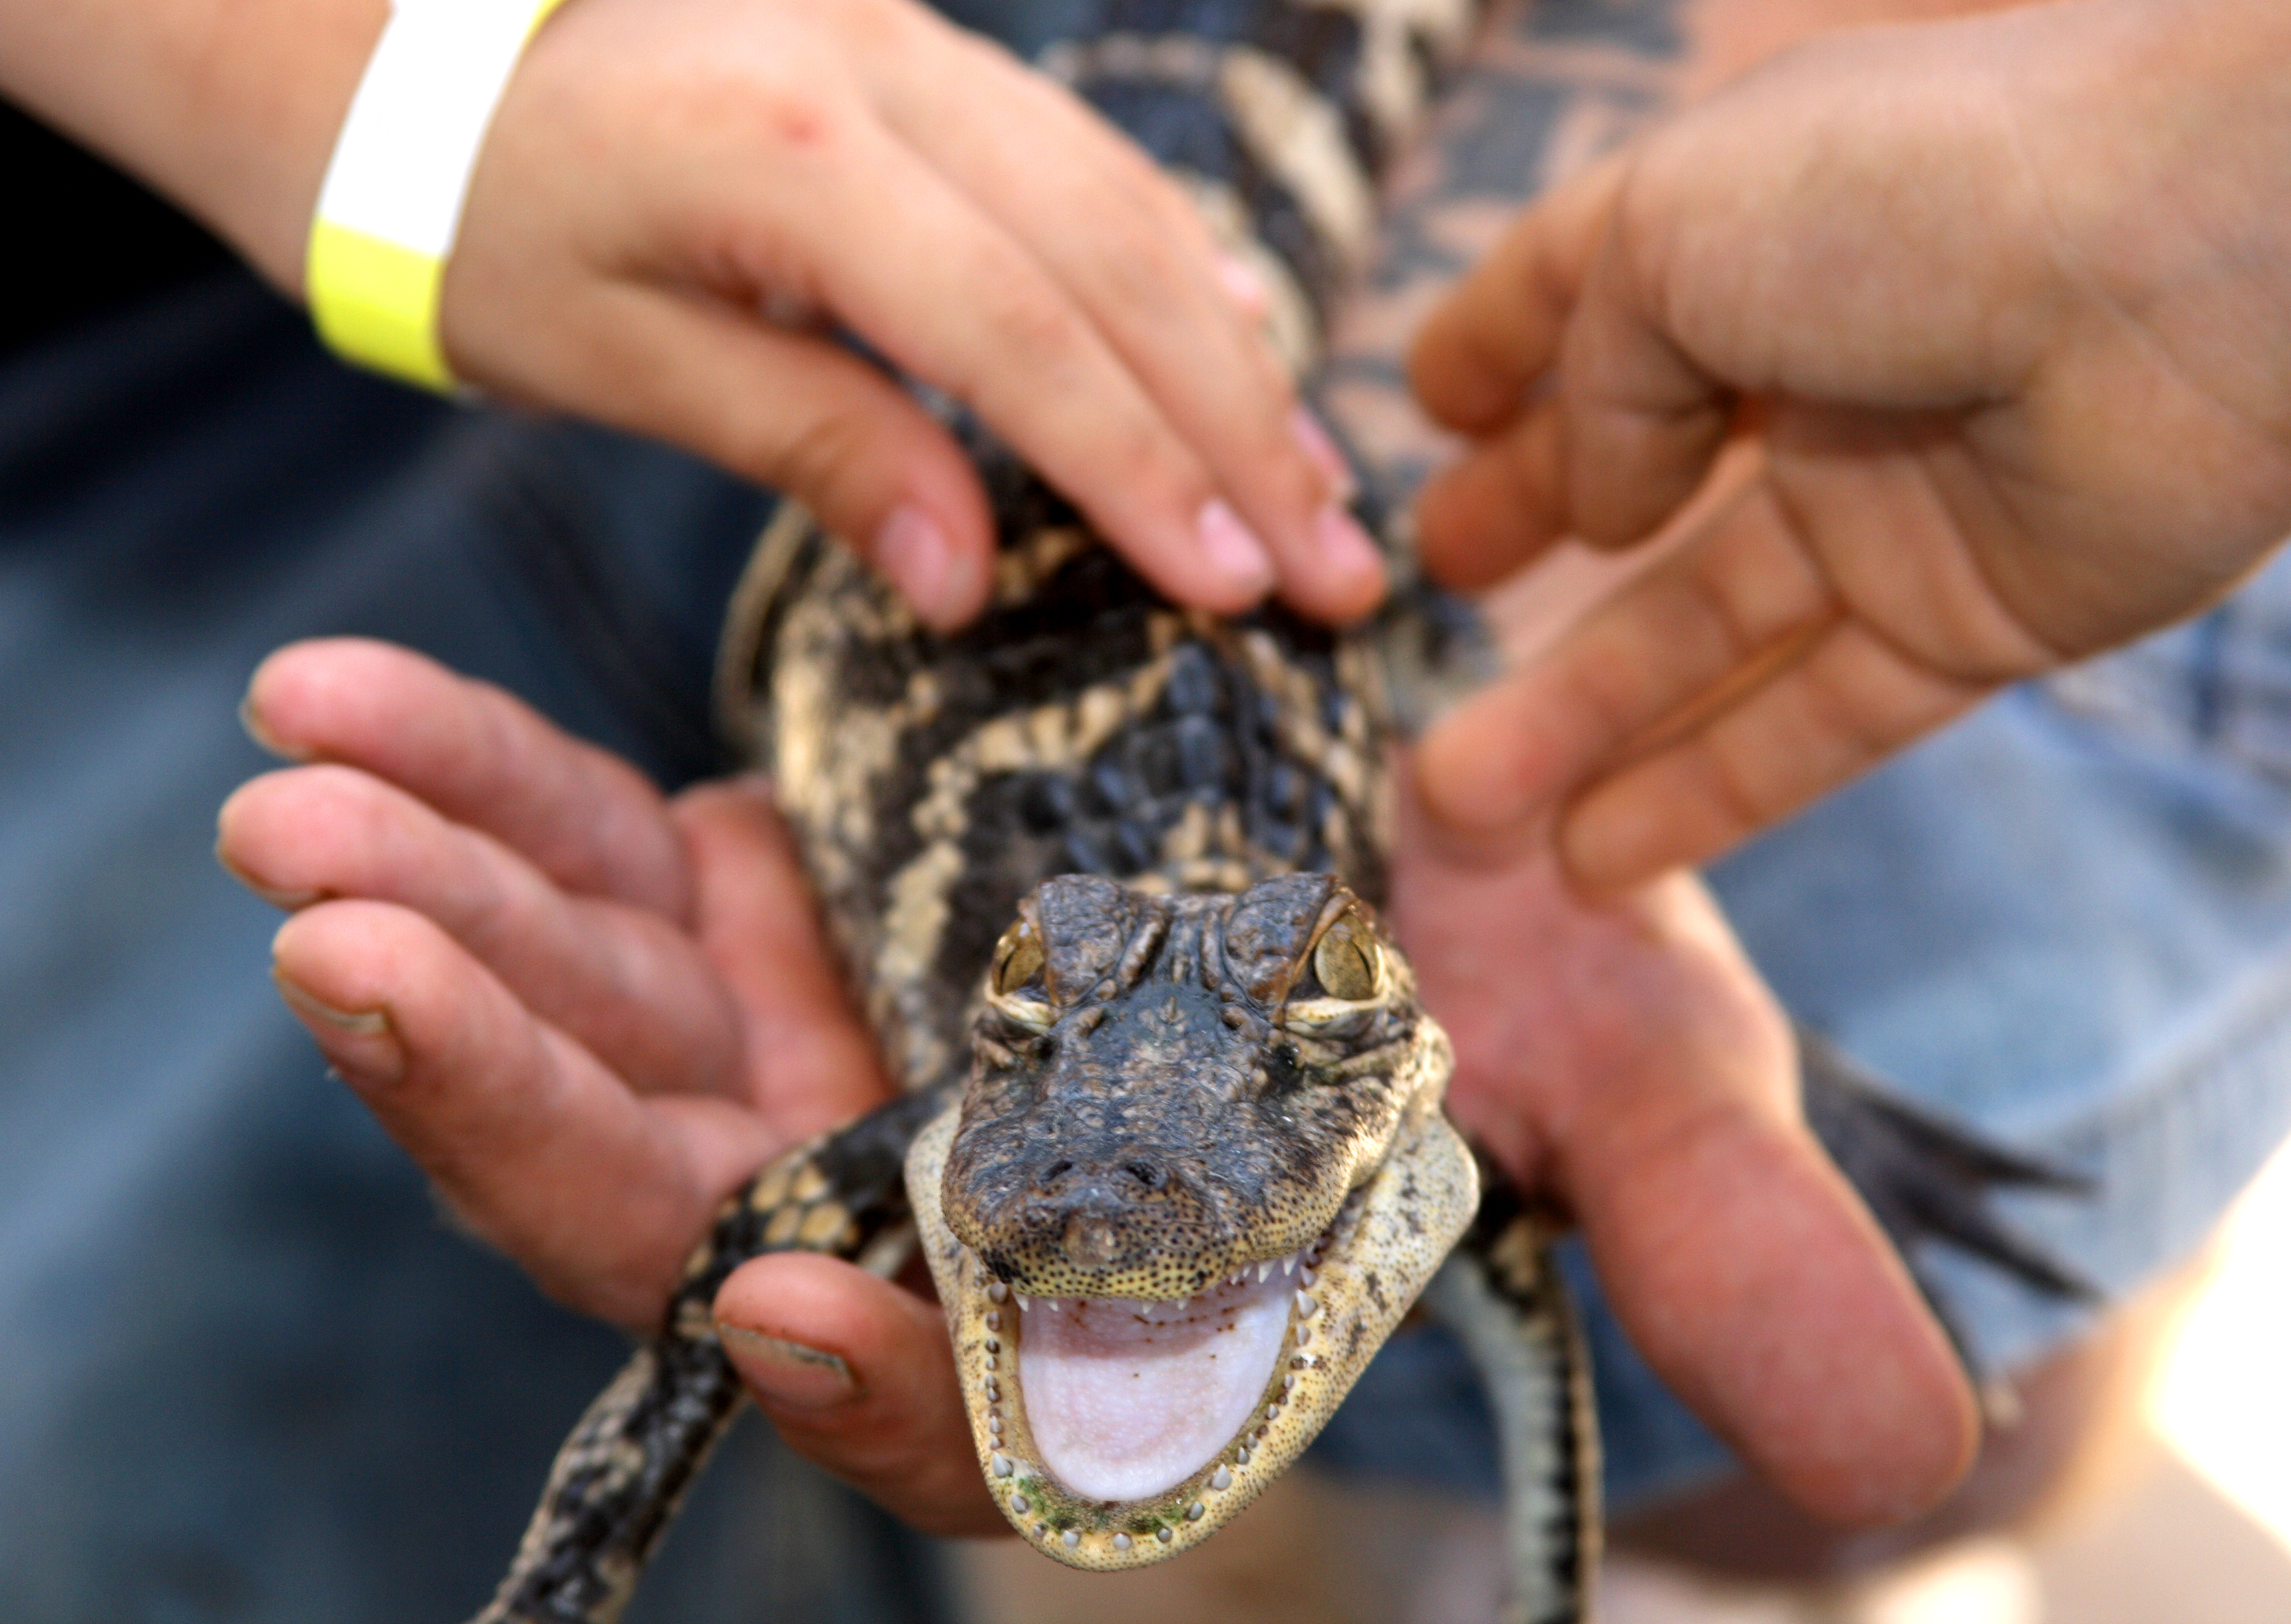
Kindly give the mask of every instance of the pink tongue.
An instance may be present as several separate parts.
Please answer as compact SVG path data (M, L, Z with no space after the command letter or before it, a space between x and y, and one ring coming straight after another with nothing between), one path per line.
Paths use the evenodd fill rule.
M1176 1303L1108 1299L1065 1300L1056 1311L1037 1301L1024 1318L1017 1364L1027 1419L1043 1463L1069 1490L1085 1498L1117 1501L1148 1498L1171 1489L1206 1464L1242 1428L1268 1382L1285 1335L1292 1283L1276 1270L1267 1281L1220 1288L1180 1310Z

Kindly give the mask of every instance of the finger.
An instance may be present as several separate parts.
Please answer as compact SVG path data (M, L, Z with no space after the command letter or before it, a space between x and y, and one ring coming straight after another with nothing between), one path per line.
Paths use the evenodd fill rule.
M739 1010L750 1067L749 1096L782 1133L795 1140L849 1121L891 1096L876 1048L851 1005L844 981L820 936L816 902L767 788L753 780L688 790L675 804L675 817L693 852L698 883L697 933L718 974L729 984Z
M1462 704L1426 738L1417 757L1418 783L1428 811L1449 830L1474 838L1501 838L1586 780L1612 770L1630 743L1790 636L1838 612L1827 578L1783 519L1769 486L1756 485L1711 519L1708 531L1595 612L1542 659Z
M1160 588L1177 599L1227 612L1252 604L1273 582L1273 564L1262 544L1220 493L1210 472L1086 316L1032 253L882 127L847 118L822 145L817 162L776 176L768 196L744 189L714 203L715 211L762 218L771 238L817 244L820 289L828 307L905 369L968 403L1027 461L1085 510L1099 529Z
M1937 1503L1968 1469L1979 1439L1974 1399L1946 1339L1874 1221L1801 1124L1778 1120L1748 1098L1732 1102L1681 1098L1673 1111L1635 1113L1620 1132L1580 1133L1563 1156L1562 1181L1620 1319L1653 1369L1756 1469L1809 1510L1841 1524L1872 1525L1899 1520Z
M882 72L888 120L939 171L1029 251L1080 308L1179 435L1204 460L1219 489L1273 553L1285 596L1305 612L1339 620L1358 618L1382 595L1382 564L1371 540L1336 502L1338 488L1309 445L1290 383L1259 327L1237 308L1219 264L1224 257L1194 205L1137 149L1060 86L1020 67L998 47L948 28L918 38L923 48L892 55ZM993 121L970 116L983 92L1003 111Z
M1435 475L1416 499L1416 520L1420 548L1427 568L1443 583L1464 592L1487 588L1532 561L1564 533L1567 520L1560 476L1564 449L1556 407L1543 402Z
M1628 154L1615 154L1532 204L1433 311L1411 343L1407 364L1410 384L1427 412L1444 426L1467 434L1487 435L1508 422L1523 408L1531 385L1556 362L1561 339L1579 298L1585 273L1609 224L1626 168Z
M366 639L337 638L293 644L268 657L253 674L242 709L245 724L259 743L290 759L340 761L398 786L453 821L488 832L569 891L628 902L679 920L688 916L691 884L658 791L619 757L571 738L511 696L487 684L463 678L412 651Z
M569 895L493 837L453 823L404 791L354 768L324 764L269 774L245 785L226 802L219 820L218 855L226 867L272 900L294 908L334 897L394 903L428 917L486 966L534 1013L560 1028L639 1092L744 1092L741 1031L733 1003L694 940L650 910Z
M1571 532L1596 545L1626 545L1652 533L1695 494L1725 441L1734 409L1731 392L1695 363L1666 326L1667 221L1625 191L1618 199L1612 225L1599 242L1560 344L1558 382L1564 420L1565 490Z
M755 1259L734 1273L719 1293L714 1309L726 1348L756 1400L787 1444L927 1534L977 1537L1008 1530L988 1499L961 1405L944 1315L935 1305L835 1259L791 1252Z
M1564 815L1559 839L1567 866L1581 884L1596 892L1618 892L1668 868L1714 857L1865 771L1902 746L1962 714L1998 687L1993 682L1950 678L1910 660L1856 620L1824 632L1802 657L1788 663L1698 727L1595 785Z
M969 460L947 432L896 380L835 341L767 324L743 306L663 292L646 283L605 280L564 288L554 298L551 333L515 357L469 356L470 376L548 401L570 404L599 420L683 444L736 473L797 498L882 572L928 626L949 630L973 617L985 603L994 540L987 503ZM522 260L494 269L488 263L464 274L464 295L472 306L488 299L535 302L535 292L480 284L528 270Z
M693 1240L722 1196L783 1143L754 1113L713 1099L641 1101L561 1031L537 1020L491 973L429 919L392 904L347 900L322 903L288 919L274 941L274 973L286 999L333 1064L473 1230L518 1261L560 1301L632 1329L652 1330Z

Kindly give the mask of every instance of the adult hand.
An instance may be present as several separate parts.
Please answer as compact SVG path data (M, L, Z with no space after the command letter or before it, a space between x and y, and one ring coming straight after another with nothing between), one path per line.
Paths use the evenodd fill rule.
M1570 532L1604 547L1638 541L1687 501L1731 436L1756 441L1757 476L1547 658L1457 711L1424 745L1422 793L1451 830L1515 838L1570 796L1557 836L1569 870L1594 889L1619 889L1724 849L2007 684L2191 613L2224 593L2291 528L2291 235L2279 201L2291 180L2291 14L2269 0L2227 0L2194 11L2159 0L2083 0L1957 22L1843 35L1791 51L1533 208L1422 330L1411 367L1426 406L1477 444L1426 491L1419 515L1427 558L1451 582L1491 582Z
M984 606L993 539L984 491L951 436L901 386L834 336L847 328L904 372L959 398L1083 508L1119 549L1173 597L1231 612L1276 584L1299 610L1339 620L1366 612L1383 589L1376 550L1334 500L1344 476L1292 388L1198 212L1140 153L1066 92L911 0L577 0L542 28L511 79L479 156L442 294L441 337L456 373L493 393L665 438L801 499L882 567L929 624L953 627ZM60 0L0 20L0 86L164 188L223 232L283 287L299 292L310 212L345 107L387 10L382 0L251 0L218 11L205 0Z
M235 876L293 914L275 940L273 969L282 993L336 1069L429 1175L453 1212L564 1302L642 1333L655 1328L685 1255L724 1196L777 1150L858 1115L888 1096L871 1040L848 1008L785 834L759 784L719 784L665 801L630 766L564 735L509 696L387 644L342 639L289 646L259 668L245 703L250 730L300 765L252 780L222 808L218 855ZM756 1259L734 1274L716 1300L727 1346L787 1443L926 1532L978 1535L1004 1528L980 1486L937 1307L834 1259L800 1254Z
M1395 869L1391 923L1413 962L1424 999L1454 1039L1458 1064L1448 1098L1455 1116L1525 1188L1555 1195L1580 1221L1612 1306L1651 1364L1753 1468L1817 1516L1853 1525L1899 1520L1939 1500L1970 1466L1979 1434L1974 1400L1944 1334L1924 1306L1891 1245L1808 1130L1799 1108L1796 1053L1788 1023L1699 883L1677 873L1609 901L1585 902L1569 886L1547 836L1497 864L1459 853L1408 804Z

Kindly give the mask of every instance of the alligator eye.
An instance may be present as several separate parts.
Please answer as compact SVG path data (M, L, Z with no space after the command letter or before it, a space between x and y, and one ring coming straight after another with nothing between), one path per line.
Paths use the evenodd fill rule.
M1313 954L1314 969L1323 990L1331 997L1350 1002L1363 1002L1375 996L1378 948L1365 922L1355 912L1347 910L1324 932Z
M1040 977L1045 965L1045 952L1039 934L1030 922L1022 919L1006 932L999 948L992 981L994 992L1004 996L1011 996Z

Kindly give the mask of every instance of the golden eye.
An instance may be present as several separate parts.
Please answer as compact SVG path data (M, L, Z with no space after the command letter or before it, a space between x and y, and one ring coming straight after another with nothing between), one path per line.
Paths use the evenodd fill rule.
M1357 914L1347 911L1327 929L1314 950L1314 967L1323 990L1331 997L1352 1002L1364 1001L1375 996L1378 948L1365 923Z
M992 987L997 995L1009 996L1025 986L1041 972L1046 959L1040 936L1032 924L1023 919L1006 932L999 948Z

